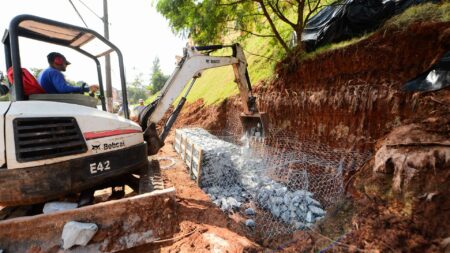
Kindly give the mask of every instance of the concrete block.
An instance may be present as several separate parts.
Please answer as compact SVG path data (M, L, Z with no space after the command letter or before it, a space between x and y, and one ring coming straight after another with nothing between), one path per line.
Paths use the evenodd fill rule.
M78 205L77 203L65 202L49 202L45 204L43 208L43 213L46 214L62 211L70 210L75 209L79 206Z

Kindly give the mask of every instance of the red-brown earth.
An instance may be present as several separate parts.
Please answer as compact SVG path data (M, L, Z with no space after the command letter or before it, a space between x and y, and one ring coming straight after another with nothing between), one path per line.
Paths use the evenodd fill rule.
M161 171L166 183L176 187L175 218L168 225L177 224L177 230L168 238L160 238L155 242L130 249L125 252L316 252L320 250L331 252L450 252L450 186L450 89L425 93L408 93L401 91L401 86L427 69L439 59L442 54L450 49L450 23L435 23L423 22L413 24L402 30L387 28L373 34L366 39L345 48L327 52L310 59L301 61L295 57L291 57L278 64L275 76L269 81L258 83L255 92L258 97L259 109L267 113L270 129L281 130L293 139L313 141L331 147L346 148L372 152L372 157L363 166L347 176L345 198L327 211L327 217L309 231L300 231L286 237L262 241L256 240L242 222L226 215L208 199L207 195L191 180L184 165L178 158L172 147L173 133L156 157L169 157L177 162L173 167ZM174 128L190 126L198 126L215 131L227 130L237 135L241 129L239 122L240 102L238 97L232 97L217 105L205 106L201 100L185 106Z
M450 249L450 203L449 199L450 161L450 89L446 89L434 92L408 93L401 90L402 85L431 67L450 47L450 23L436 23L422 22L413 24L402 30L387 28L372 35L360 42L342 49L331 51L303 61L293 58L289 58L278 64L275 76L271 81L261 82L256 88L260 109L269 115L269 129L281 129L293 138L318 142L331 147L349 148L362 151L372 151L372 158L354 174L350 174L346 180L346 198L328 213L328 217L309 232L297 232L288 238L283 238L270 242L243 242L231 238L229 252L238 252L245 249L260 251L266 247L287 252L312 252L323 249L331 251L352 252L368 250L372 252L442 252ZM238 97L231 97L219 105L205 106L201 100L185 106L175 127L198 126L215 131L226 129L237 134L241 129L239 125L240 102ZM181 218L181 223L210 224L211 218L216 221L215 226L206 227L227 241L231 232L253 240L245 232L245 228L226 217L206 199L206 195L193 185L183 189L182 193L190 196L191 204L197 203L197 198L204 200L208 210L197 220ZM205 245L212 245L197 234L187 237L160 250L171 252L184 252L191 243L190 251L203 250ZM174 176L179 172L169 171L164 172L172 183L179 188L179 182L188 175ZM228 227L218 232L216 224L221 219L228 220ZM170 152L165 148L160 155Z

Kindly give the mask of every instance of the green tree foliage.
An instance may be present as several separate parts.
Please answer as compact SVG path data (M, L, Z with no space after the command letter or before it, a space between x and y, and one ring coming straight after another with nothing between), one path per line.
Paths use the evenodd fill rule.
M136 76L135 77L133 81L127 85L127 94L128 100L130 104L137 104L139 99L143 99L145 100L147 96L146 88L144 84L143 78L143 74L141 73Z
M165 84L169 77L162 72L160 66L160 61L158 57L155 57L154 61L153 62L151 78L151 84L149 88L149 89L153 95L154 94L163 88L164 84Z
M199 44L205 45L219 42L226 35L233 31L237 31L244 35L266 37L277 42L287 53L292 50L289 46L289 41L292 37L293 32L299 36L294 36L297 45L301 45L301 35L306 23L312 15L318 11L321 7L335 1L329 0L202 0L158 0L156 8L163 16L169 20L171 27L173 31L184 36L189 35Z
M30 69L32 74L35 78L38 78L39 74L44 70L40 68L32 68Z

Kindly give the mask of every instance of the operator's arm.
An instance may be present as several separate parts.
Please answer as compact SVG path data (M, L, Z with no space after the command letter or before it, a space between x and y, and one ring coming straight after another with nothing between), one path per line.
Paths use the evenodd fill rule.
M59 93L76 93L87 92L89 91L89 87L81 87L77 87L71 86L67 84L64 77L60 72L55 71L51 73L50 78L52 82L54 87L57 91Z

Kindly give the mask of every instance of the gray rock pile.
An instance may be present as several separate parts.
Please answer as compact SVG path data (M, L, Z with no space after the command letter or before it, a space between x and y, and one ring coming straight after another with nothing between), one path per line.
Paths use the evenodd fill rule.
M264 174L275 158L266 155L254 154L248 146L238 146L222 140L203 129L197 128L183 129L184 135L203 150L203 154L201 178L201 186L213 202L225 212L239 211L244 203L255 202L259 208L271 213L276 219L297 229L308 227L316 221L324 217L325 212L318 201L313 198L313 193L303 190L290 190L285 186L273 180ZM252 219L246 223L251 227L258 226ZM302 181L308 180L307 175ZM297 187L309 185L306 183Z
M326 212L321 208L321 204L313 198L313 193L303 190L290 191L284 186L275 182L274 184L265 186L260 188L256 197L258 204L264 209L269 211L275 217L281 219L284 223L293 225L297 229L302 229L310 226L318 220L322 219L325 215Z

